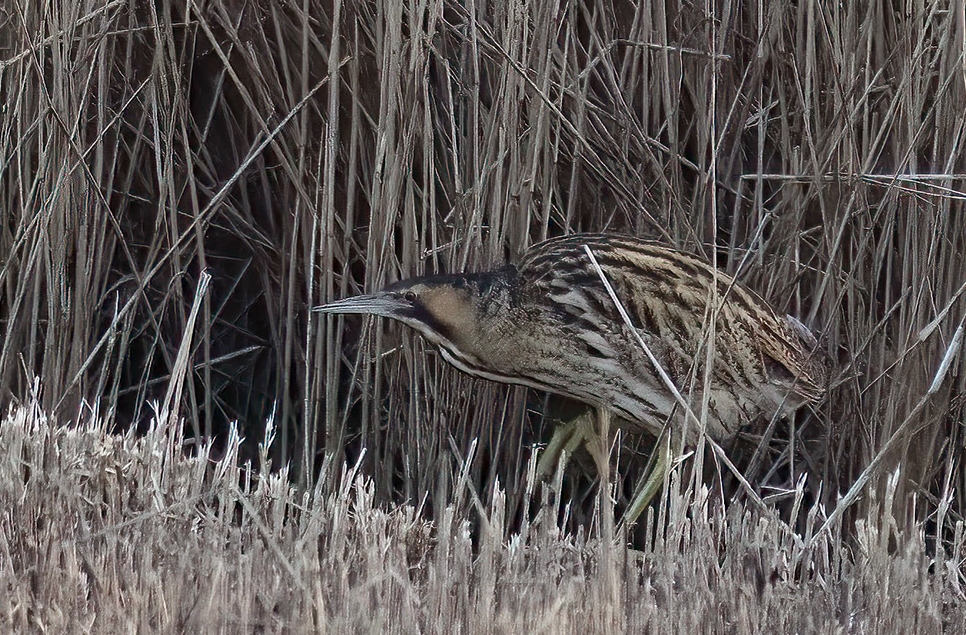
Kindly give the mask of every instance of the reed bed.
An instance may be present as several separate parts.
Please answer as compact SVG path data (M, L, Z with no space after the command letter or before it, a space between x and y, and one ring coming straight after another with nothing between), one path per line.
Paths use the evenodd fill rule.
M818 536L821 508L801 509L807 531L798 534L775 514L733 505L726 511L709 504L707 491L689 500L674 493L648 521L653 538L614 562L619 593L616 601L608 594L596 540L561 528L559 485L526 485L535 515L512 531L502 490L468 514L453 505L440 512L441 522L427 522L414 506L378 506L373 482L356 468L322 469L332 486L301 493L283 471L258 470L239 462L240 438L233 434L218 452L208 446L187 458L176 443L178 434L157 423L144 436L107 434L101 420L67 428L47 419L37 407L12 409L0 426L0 582L5 590L0 606L0 626L5 633L338 633L347 632L448 633L913 632L922 634L960 632L966 613L959 564L964 553L961 523L952 551L931 555L924 542L925 530L899 531L902 504L892 496L870 503L870 514L859 520L854 547L843 542L841 524ZM271 435L259 451L268 454ZM471 524L484 527L474 537Z
M93 626L122 624L121 597L140 588L126 624L195 624L207 610L219 630L230 622L200 588L226 590L247 607L240 623L308 629L366 618L379 593L394 594L387 623L422 631L449 619L469 630L567 614L564 631L600 621L594 575L594 479L576 458L551 485L538 485L527 466L575 405L529 391L469 379L445 365L420 339L385 323L311 315L308 307L420 273L481 269L513 258L542 238L580 230L630 232L704 257L819 333L834 370L825 401L729 447L735 470L712 460L683 462L677 478L627 541L645 560L621 557L622 600L608 616L622 624L711 624L712 595L730 621L811 630L803 619L845 633L881 617L928 632L958 611L959 551L966 500L964 459L966 272L964 19L960 6L947 3L669 2L456 2L452 0L324 2L9 0L0 11L0 408L29 404L0 429L5 442L51 449L82 439L74 471L60 469L56 454L11 468L4 557L12 590L63 561L76 591L70 606L40 601L53 587L34 584L11 605L10 620L90 618ZM624 437L618 461L618 507L645 463L651 438ZM164 445L171 465L146 477L135 460L97 458ZM335 555L315 543L349 526L374 532ZM423 534L433 537L413 569L398 551ZM201 499L170 512L172 479ZM274 443L260 447L266 420L273 421ZM272 490L280 499L274 507L253 494ZM361 554L364 571L340 567ZM471 619L489 606L497 620ZM706 593L690 606L679 593ZM264 546L264 561L242 564Z

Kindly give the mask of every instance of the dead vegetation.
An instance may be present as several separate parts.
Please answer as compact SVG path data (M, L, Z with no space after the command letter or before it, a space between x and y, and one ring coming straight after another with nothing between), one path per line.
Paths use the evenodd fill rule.
M376 504L373 482L355 469L344 473L326 466L316 489L300 494L283 471L275 474L238 464L239 438L232 436L216 461L207 447L186 459L159 425L143 436L107 434L98 423L63 428L45 419L37 407L13 410L0 427L0 579L5 592L0 621L8 633L299 633L332 632L457 633L903 632L928 633L958 632L966 617L959 563L964 553L961 531L949 552L928 556L922 528L898 531L894 477L885 500L872 500L849 547L839 525L816 537L821 510L802 510L808 517L804 535L793 531L773 513L752 511L737 503L724 512L702 491L689 501L676 493L649 526L659 528L639 551L627 551L615 564L620 604L609 604L595 540L563 531L558 523L561 500L553 487L525 489L534 500L534 517L511 531L504 492L499 491L470 517L451 506L441 511L435 526L405 504L387 511ZM483 528L474 538L471 523Z
M19 402L78 430L6 423L2 570L12 624L117 632L125 625L162 632L207 623L211 630L344 627L383 618L399 630L473 629L573 631L616 624L680 631L694 624L759 631L937 630L957 622L966 490L962 329L966 306L964 18L961 7L939 3L634 3L625 1L464 3L449 1L128 3L63 0L45 4L11 0L0 9L0 408ZM319 319L307 307L417 273L484 268L549 235L592 230L630 231L703 256L821 334L836 371L826 402L731 449L748 490L718 461L686 461L674 486L630 540L644 555L620 568L621 608L602 615L594 565L593 484L577 463L561 476L546 504L525 466L570 406L534 393L462 378L406 332L361 320ZM619 471L630 483L641 468L648 439L625 439ZM278 431L270 450L257 446L269 417ZM170 445L151 426L157 401ZM357 479L337 476L342 464L357 466ZM234 472L249 461L259 479Z

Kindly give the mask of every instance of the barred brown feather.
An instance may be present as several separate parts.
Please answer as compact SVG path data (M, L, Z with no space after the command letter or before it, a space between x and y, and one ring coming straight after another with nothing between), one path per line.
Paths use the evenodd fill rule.
M792 410L823 395L827 371L813 335L794 318L778 316L760 297L699 259L637 238L603 234L576 234L535 244L518 264L486 273L427 277L403 281L373 295L354 297L315 308L324 313L366 313L393 318L415 328L437 346L446 360L467 373L496 381L524 385L569 396L602 408L608 408L655 434L669 421L675 426L684 421L682 409L626 324L583 248L588 245L631 319L634 328L696 414L704 400L706 346L712 346L706 432L716 440L731 437L746 423Z

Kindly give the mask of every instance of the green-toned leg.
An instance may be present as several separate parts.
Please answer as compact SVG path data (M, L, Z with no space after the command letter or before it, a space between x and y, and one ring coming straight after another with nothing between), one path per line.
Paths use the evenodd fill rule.
M593 412L589 410L567 423L557 427L554 431L550 441L542 454L538 463L537 472L540 477L545 478L555 473L558 463L565 454L568 460L580 445L594 438L596 434Z
M559 461L568 460L581 445L585 444L591 452L599 470L602 449L592 447L602 442L593 410L588 410L570 421L556 428L538 463L537 472L540 477L546 478L556 472ZM667 430L659 436L644 474L637 485L629 505L622 515L619 529L632 526L658 493L663 485L672 455Z
M612 413L607 410L601 409L594 411L588 410L569 422L557 428L538 462L537 470L540 477L547 477L555 472L560 461L567 461L580 446L584 445L594 462L600 482L602 535L612 538L614 530L613 503L610 490L612 484L610 477L610 444L613 439L611 427Z
M632 526L637 520L640 515L647 507L661 488L665 480L672 454L667 430L660 435L654 448L650 464L636 487L630 503L623 515L620 524L621 529Z

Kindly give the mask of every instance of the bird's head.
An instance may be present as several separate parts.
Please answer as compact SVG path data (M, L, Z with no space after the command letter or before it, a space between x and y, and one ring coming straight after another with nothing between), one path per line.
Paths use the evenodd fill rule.
M391 318L417 330L432 343L438 346L446 359L461 369L470 371L486 366L480 357L492 335L488 330L494 319L504 314L509 302L508 276L513 274L512 268L480 274L430 276L401 281L373 294L355 296L313 308L316 312L336 314L367 314Z

